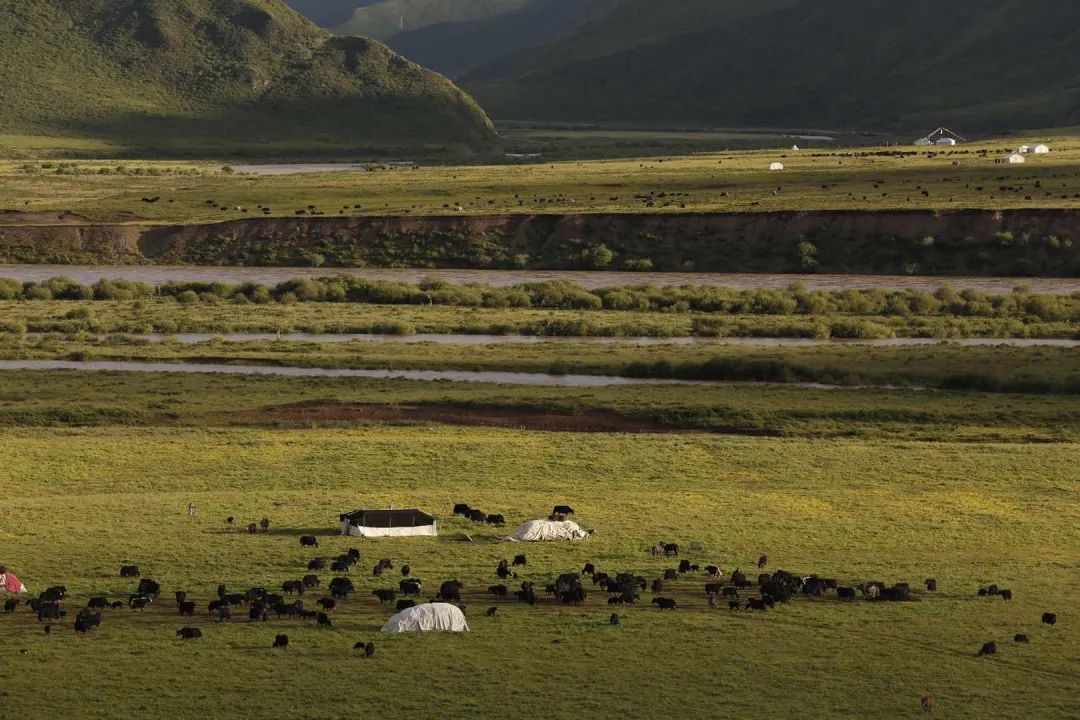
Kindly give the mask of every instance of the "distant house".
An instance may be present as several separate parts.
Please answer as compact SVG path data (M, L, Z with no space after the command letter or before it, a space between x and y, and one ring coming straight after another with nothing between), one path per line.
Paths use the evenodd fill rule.
M933 144L929 138L926 137L915 140L914 145L919 146L929 146Z
M769 169L771 171L780 171L785 169L784 164L779 162L774 162L770 164Z
M937 140L935 144L941 146L953 146L957 145L957 141L955 139L948 137L942 137Z
M1031 147L1030 152L1034 154L1046 154L1050 152L1049 146L1042 144L1037 144Z
M1026 159L1024 155L1018 152L1010 154L1006 159L1007 164L1022 164L1026 162Z

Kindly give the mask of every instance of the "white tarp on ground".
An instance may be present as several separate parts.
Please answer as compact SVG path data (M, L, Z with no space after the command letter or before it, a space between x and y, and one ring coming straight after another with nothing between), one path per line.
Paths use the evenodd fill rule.
M383 627L381 632L418 632L435 631L468 632L469 628L464 615L458 607L445 603L429 603L408 608L390 618Z
M370 527L353 525L348 521L342 521L341 526L341 531L343 535L368 538L381 537L438 536L437 524L425 525L413 527Z
M590 535L576 523L571 521L531 520L524 523L510 535L502 539L515 542L528 542L570 540L584 540Z

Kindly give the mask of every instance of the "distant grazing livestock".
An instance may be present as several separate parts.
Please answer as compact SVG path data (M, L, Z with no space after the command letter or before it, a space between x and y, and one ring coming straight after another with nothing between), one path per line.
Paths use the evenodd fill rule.
M527 565L527 558L525 554L518 554L513 558L512 564L514 567Z
M9 613L15 612L18 606L18 599L7 599L4 604L4 612Z
M272 648L275 649L279 648L283 650L287 649L289 644L289 639L287 635L283 634L277 634L273 642Z
M757 565L759 569L763 569L767 566L768 562L768 555L761 555L758 560Z
M289 580L282 583L282 591L287 594L296 594L303 595L305 588L303 582L300 580Z
M268 621L267 604L260 602L254 602L249 609L249 622L255 622L260 621L264 622Z
M651 592L655 594L660 593L664 591L664 584L662 580L658 579L654 579L651 585Z
M195 602L191 601L186 601L179 603L178 608L179 614L182 616L193 616L195 612L196 606Z
M497 613L499 608L495 607L491 607L484 613L488 617L494 617Z
M483 512L476 509L470 510L468 518L473 522L478 523L483 523L487 522L487 515Z
M1052 625L1056 625L1057 617L1055 613L1046 612L1042 614L1041 622L1044 624L1054 626Z
M103 596L97 596L89 599L87 605L88 608L93 609L104 609L108 607L109 603L108 599Z
M395 601L397 597L396 591L389 589L375 589L371 594L379 599L380 604Z
M676 607L676 602L674 599L668 598L657 597L652 599L651 603L658 606L659 610L664 611L662 610L669 609L674 610Z
M691 564L689 560L681 560L678 569L678 573L686 573L691 571Z
M493 585L488 588L488 592L496 597L503 598L508 597L509 591L506 585Z
M267 517L260 520L259 525L260 529L264 532L268 531L270 525L270 521Z
M365 658L371 658L375 653L375 648L374 644L369 642L364 646Z
M412 599L401 599L397 601L395 608L398 613L409 608L416 606L416 601Z
M509 577L516 576L510 569L510 567L505 559L499 562L496 571L497 576L501 579L505 579Z
M300 545L306 547L313 547L318 548L319 546L317 538L313 536L304 535L300 537Z
M460 581L454 580L450 580L443 583L440 587L437 597L438 599L449 602L460 602L461 597L460 594L463 585Z
M453 508L453 514L462 516L468 518L470 513L471 509L468 504L462 503L456 503Z
M936 579L932 578L927 578L925 582L926 589L931 592L937 592L937 583Z
M148 597L139 595L130 596L128 603L129 608L133 610L143 610L148 605L152 603L152 599Z
M723 584L718 582L714 582L712 583L706 583L705 587L705 591L707 595L719 595L723 590Z
M727 597L739 598L738 588L733 587L724 587L722 590L722 596Z
M935 707L935 701L932 695L927 695L921 698L921 705L924 713L932 713Z
M663 579L666 581L676 581L678 578L678 571L675 569L665 569Z
M704 568L706 574L709 576L717 577L723 574L719 567L714 565L709 565Z
M583 576L585 575L594 576L596 571L595 567L593 563L589 562L590 563L585 563L581 572Z
M348 562L340 560L335 560L331 562L330 568L332 572L347 573L350 571L351 566ZM377 575L381 575L381 567L377 566L376 565Z
M401 573L403 577L409 577L411 573L411 568L408 564L401 566Z
M136 565L128 565L120 567L120 577L138 577L140 574L140 568Z
M317 605L325 611L334 611L336 608L336 601L331 598L321 598L316 601Z
M405 597L412 596L419 597L422 589L422 585L420 581L416 579L403 579L399 584L399 590Z
M745 606L747 610L753 609L754 610L765 611L767 608L766 602L760 598L747 598Z
M246 531L250 534L254 534L258 532L258 525L255 523L251 523L246 526Z
M320 580L316 575L310 574L304 576L301 581L305 588L314 588L320 586Z
M618 614L612 613L609 619L609 624L614 627L620 625L620 617Z
M347 599L349 594L355 592L355 588L352 582L348 579L339 577L331 580L329 587L332 599Z
M1027 635L1018 633L1019 634L1014 635L1014 642L1018 643L1025 644L1029 643L1029 639Z
M331 627L332 623L329 617L326 613L322 612L318 612L316 616L316 627Z
M175 591L175 599L177 606L184 602L187 598L187 591Z
M1008 601L1012 599L1013 594L1011 589L1002 589L999 593L1003 600Z
M141 595L145 595L155 598L160 595L161 588L159 583L149 578L142 578L139 583L136 592Z
M327 566L327 562L325 558L316 558L309 561L307 565L307 570L313 571L324 570Z
M553 509L553 514L570 515L576 514L573 508L567 505L556 505Z
M379 559L379 564L384 570L389 569L393 569L393 563L391 559L384 559Z
M231 620L231 610L229 604L224 601L217 609L217 618L218 622L226 622Z
M361 558L360 551L356 548L350 548L345 555L353 564L357 564Z
M837 595L840 600L855 600L855 589L850 587L837 587Z
M226 523L230 525L234 524L235 520L236 519L232 516L228 516L226 519Z
M742 604L737 600L733 600L729 602L729 611L739 610Z
M184 640L190 640L202 637L201 630L198 628L188 627L184 627L176 631L176 635Z
M500 526L505 525L505 517L501 514L489 514L486 521L488 524Z
M996 642L991 641L983 644L977 655L980 656L996 654L997 652L997 647Z

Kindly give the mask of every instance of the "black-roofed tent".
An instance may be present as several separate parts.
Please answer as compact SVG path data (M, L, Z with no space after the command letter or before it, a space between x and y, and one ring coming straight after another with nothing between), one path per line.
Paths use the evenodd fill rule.
M418 536L437 536L437 523L434 517L418 509L384 510L364 509L340 515L341 534L362 537L395 537Z

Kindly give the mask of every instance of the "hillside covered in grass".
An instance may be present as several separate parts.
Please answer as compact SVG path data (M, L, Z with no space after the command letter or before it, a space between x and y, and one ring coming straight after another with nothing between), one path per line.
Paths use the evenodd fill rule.
M1020 128L1063 126L1080 121L1080 90L1073 69L1080 67L1080 5L1052 0L998 0L994 2L911 0L900 5L882 0L685 0L671 5L648 0L612 0L599 6L592 19L568 35L473 71L460 80L496 119L609 122L681 126L741 126L897 129L914 132L944 124L967 134Z
M448 80L398 56L379 42L357 37L332 37L278 0L28 0L0 4L0 25L6 29L0 52L0 127L11 134L120 140L151 152L303 152L321 148L363 151L435 149L483 150L494 140L493 130L482 110Z

